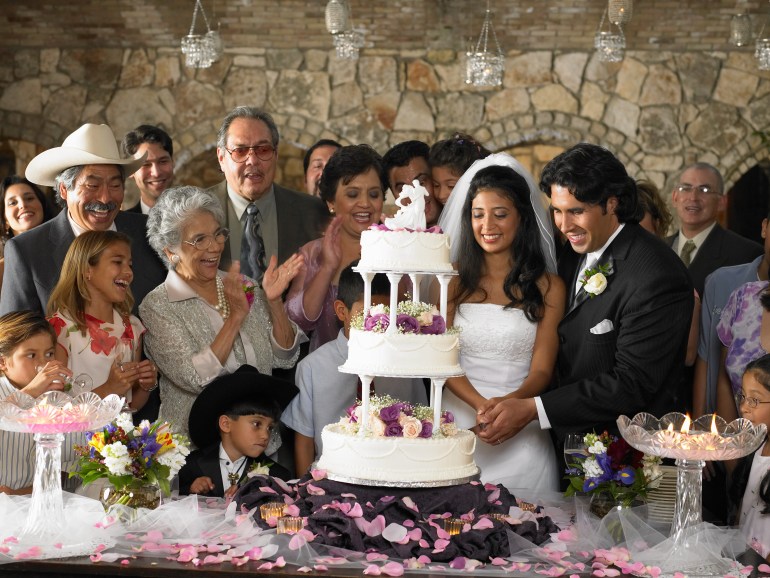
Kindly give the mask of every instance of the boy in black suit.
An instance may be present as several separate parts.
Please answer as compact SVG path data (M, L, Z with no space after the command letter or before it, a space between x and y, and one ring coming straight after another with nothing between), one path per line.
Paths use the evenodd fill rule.
M199 448L190 454L185 465L179 472L180 494L203 494L215 497L231 498L241 483L254 475L265 474L286 480L290 478L289 471L266 456L277 449L281 442L276 429L281 412L298 391L293 385L262 374L251 366L243 366L235 373L217 379L204 389L194 402L189 419L190 440Z

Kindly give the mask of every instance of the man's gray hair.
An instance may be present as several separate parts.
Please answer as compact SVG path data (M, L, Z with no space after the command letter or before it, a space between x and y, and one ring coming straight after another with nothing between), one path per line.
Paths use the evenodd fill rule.
M231 111L225 118L218 132L217 139L217 147L223 149L226 147L229 128L233 121L239 118L244 118L262 121L269 128L273 147L277 148L279 141L279 134L277 126L275 122L270 114L256 107L244 106L238 106Z
M679 176L680 181L683 173L691 169L701 170L705 170L709 171L716 177L719 190L719 194L724 194L724 181L720 171L714 166L709 163L705 162L696 162L686 167Z
M57 204L63 208L66 207L66 200L61 197L60 190L60 185L64 185L66 192L73 192L75 187L75 183L77 179L84 170L86 165L78 165L65 169L56 176L54 186L55 197ZM118 168L122 181L126 180L125 167L121 165L113 165Z
M221 228L225 222L225 214L220 202L213 194L194 186L179 186L167 189L161 194L156 203L150 210L147 223L147 236L149 244L156 252L169 270L175 269L175 264L170 261L163 249L168 249L174 252L178 252L182 242L182 231L187 220L199 213L210 213Z

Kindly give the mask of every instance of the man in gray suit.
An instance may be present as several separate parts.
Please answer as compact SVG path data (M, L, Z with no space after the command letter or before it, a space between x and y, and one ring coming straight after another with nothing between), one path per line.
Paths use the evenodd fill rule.
M145 158L125 159L120 157L113 131L106 125L85 124L67 137L61 146L43 152L31 160L26 171L26 178L37 184L55 187L58 201L64 208L57 217L21 235L12 238L5 246L5 271L0 298L0 314L26 309L45 312L49 296L58 281L64 258L71 243L77 235L90 230L116 230L127 234L132 240L132 254L134 277L131 287L135 300L135 310L146 294L165 279L165 271L159 259L146 242L146 219L145 215L120 212L120 206L123 200L125 178L143 164Z
M246 274L258 279L274 254L280 264L306 243L319 237L328 219L328 210L319 198L274 185L279 137L277 126L269 114L254 107L241 106L234 109L227 115L218 133L217 154L220 166L226 180L209 190L221 200L226 216L226 227L230 229L229 243L222 257L222 267L226 268L231 260L241 260L241 270ZM246 250L242 251L245 227L256 233ZM254 246L255 237L259 247Z

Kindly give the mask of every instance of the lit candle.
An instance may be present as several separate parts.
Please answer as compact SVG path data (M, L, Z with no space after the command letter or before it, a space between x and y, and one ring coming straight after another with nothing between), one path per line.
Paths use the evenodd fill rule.
M462 530L465 521L459 518L446 518L444 521L444 529L450 536L459 534Z
M268 521L269 518L279 518L283 516L285 511L285 504L281 502L268 502L260 506L260 515L263 520Z
M277 532L279 534L294 534L300 531L304 526L304 517L284 516L279 518L278 517Z

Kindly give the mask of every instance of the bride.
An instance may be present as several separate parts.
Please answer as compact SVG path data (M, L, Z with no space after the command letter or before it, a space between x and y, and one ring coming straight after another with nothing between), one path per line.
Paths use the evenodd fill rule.
M551 381L558 350L557 327L564 313L565 286L555 273L555 260L550 221L531 176L515 159L505 154L496 154L475 163L457 184L438 223L450 235L452 256L460 273L450 284L449 322L461 328L461 364L467 375L448 379L444 407L455 414L458 427L470 428L478 423L476 413L507 397L533 397L544 391ZM557 490L559 474L550 435L534 421L513 438L499 445L477 444L475 456L483 482L500 483L511 489Z

